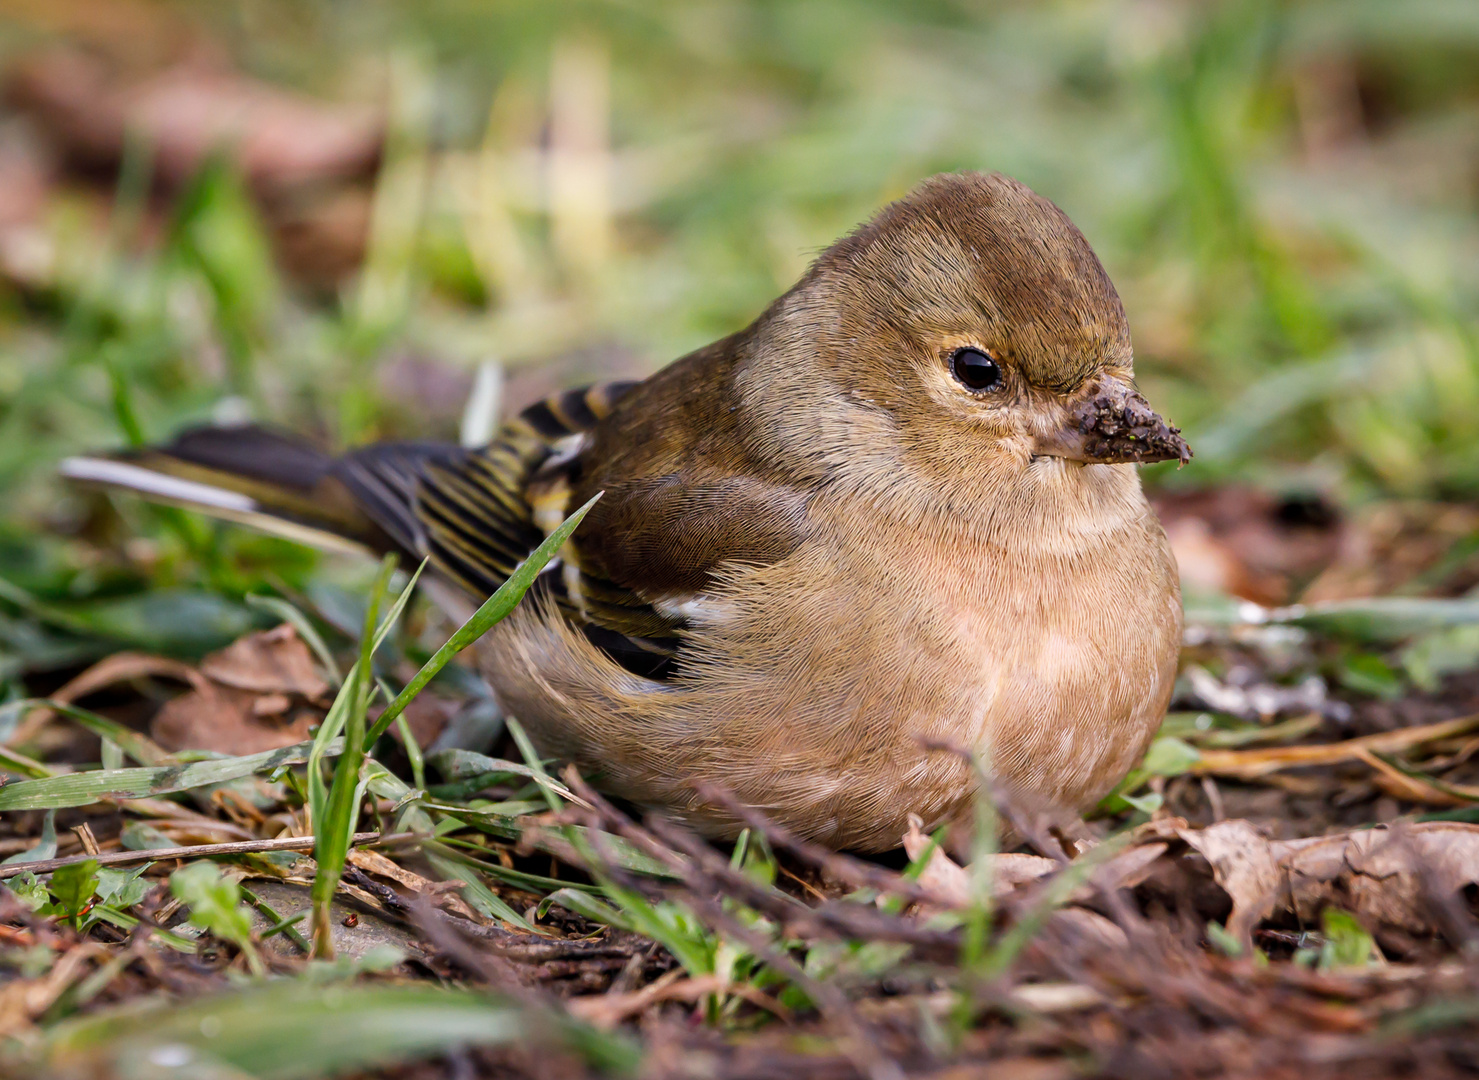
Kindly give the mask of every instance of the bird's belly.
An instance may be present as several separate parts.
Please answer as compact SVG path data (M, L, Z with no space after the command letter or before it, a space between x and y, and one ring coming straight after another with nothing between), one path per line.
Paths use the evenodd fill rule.
M1037 590L982 605L958 602L951 608L950 629L961 655L975 658L973 678L961 678L960 709L940 719L954 731L956 740L980 754L994 774L1020 789L1068 806L1085 808L1120 780L1144 750L1147 735L1159 721L1168 674L1174 675L1175 636L1152 626L1149 636L1127 631L1127 625L1144 627L1158 616L1162 625L1173 621L1161 580L1062 580L1045 595Z
M734 820L696 794L695 780L719 785L799 833L841 847L879 849L897 846L911 813L936 823L968 812L974 789L972 770L957 751L977 752L1006 787L1038 802L1082 809L1109 790L1136 761L1162 716L1174 674L1180 631L1179 598L1158 531L1099 548L1091 560L1059 556L1032 564L983 551L933 567L922 553L918 573L896 578L878 574L843 548L805 550L772 567L736 571L724 592L723 618L693 627L678 678L658 688L620 672L556 622L513 621L487 670L505 704L529 725L543 749L598 773L609 790L634 801L673 809L713 833L732 832ZM553 652L541 638L560 638Z

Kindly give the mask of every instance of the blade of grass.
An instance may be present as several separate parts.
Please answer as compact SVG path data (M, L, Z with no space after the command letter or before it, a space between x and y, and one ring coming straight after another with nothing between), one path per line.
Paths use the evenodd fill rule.
M29 698L7 704L0 709L0 714L14 711L22 715L36 708L47 708L74 721L80 726L104 740L112 742L142 765L149 766L165 763L170 755L152 740L120 723L74 705L45 698Z
M514 717L506 717L505 723L521 753L524 757L551 811L558 812L563 808L560 797L555 789L556 784L543 767L541 760L523 728Z
M373 587L362 634L360 657L338 698L347 700L344 725L344 749L338 760L322 814L315 815L314 830L319 840L314 849L316 868L311 894L313 914L311 928L314 957L333 960L331 904L340 880L358 816L359 771L366 752L364 741L366 713L375 685L372 671L373 653L383 635L376 633L379 613L398 561L396 554L385 556ZM389 627L399 613L397 609L381 629ZM414 582L403 593L408 596Z
M573 513L543 541L500 587L479 608L426 663L373 725L366 738L367 748L380 737L435 675L458 653L469 646L512 611L547 564L573 532L590 509L603 493L598 493Z
M154 767L85 772L48 776L0 787L0 811L67 808L85 806L104 801L143 798L217 784L308 761L314 744L306 742L252 755ZM333 740L324 750L329 757L338 754L343 740Z
M404 713L396 719L396 727L401 737L404 751L411 769L414 788L424 792L426 788L425 761L422 749L412 730L407 717ZM384 680L377 680L377 686L383 698L388 704L395 697Z
M353 696L346 691L349 685L358 679L360 672L370 670L369 664L356 660L315 736L307 774L309 796L308 807L310 822L316 822L326 811L328 791L323 778L323 763L330 755L326 748L331 740L336 739L342 732ZM362 644L369 642L368 655L372 658L402 613L427 562L423 560L384 619L372 634L367 631L362 634Z
M86 853L60 858L54 858L21 864L0 864L0 879L24 872L47 873L62 867L92 860L100 866L107 866L172 859L192 859L209 857L245 855L284 851L307 851L315 844L316 837L306 836L186 846L102 852L95 855ZM382 835L374 832L363 832L352 837L355 845L386 844L410 839L409 834Z
M546 801L552 794L561 799L584 806L585 802L573 794L564 784L553 778L541 767L537 769L503 759L497 759L472 751L450 748L431 755L431 761L445 777L452 781L478 782L480 786L471 790L475 791L511 776L519 776L535 781L545 793ZM526 745L527 737L520 727L517 739L522 736Z
M569 909L593 918L590 912L619 910L622 921L614 924L629 929L660 942L672 953L692 976L711 974L715 971L714 945L701 924L679 905L652 902L633 888L616 879L608 870L616 862L611 853L614 843L621 840L605 831L581 830L567 824L555 830L569 843L584 862L587 870L604 889L615 908L590 898L576 889L561 889L541 904L542 910L551 900L569 908L568 898L579 904L589 900L584 911L574 906ZM558 813L563 806L527 734L514 718L508 717L506 724L528 766L541 780L540 788L552 812Z
M434 846L456 848L462 852L461 858L493 877L532 892L540 892L568 887L570 882L555 878L507 868L496 862L475 857L471 852L487 854L488 849L478 844L451 837L445 837L436 842ZM604 894L604 887L597 885L585 885L585 889L590 892Z
M601 1075L634 1073L641 1059L638 1050L622 1036L597 1032L577 1022L493 996L426 986L382 984L325 988L299 980L279 980L244 991L141 1009L136 1001L68 1020L44 1033L38 1075L58 1066L112 1076L131 1063L155 1062L163 1049L186 1050L193 1060L221 1063L214 1075L248 1075L269 1080L301 1080L359 1070L442 1052L448 1047L487 1045L533 1039L581 1053ZM140 1075L158 1074L161 1067L149 1064Z
M268 926L258 936L258 940L263 941L279 933L283 934L299 948L305 956L311 954L310 946L296 928L296 923L307 917L308 912L301 912L293 916L285 917L280 914L260 897L245 886L238 884L242 897L268 922Z
M54 775L54 771L49 767L22 754L4 747L0 747L0 768L35 779L47 778Z
M460 854L444 849L445 854L439 854L431 849L440 845L429 844L424 852L428 861L442 878L460 880L465 883L462 891L466 900L483 915L500 920L529 933L536 933L535 928L522 916L490 889L479 877L476 868L470 865Z

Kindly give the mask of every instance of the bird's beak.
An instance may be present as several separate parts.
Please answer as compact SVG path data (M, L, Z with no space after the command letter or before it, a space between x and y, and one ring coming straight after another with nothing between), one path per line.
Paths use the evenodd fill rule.
M1071 406L1051 430L1037 433L1034 443L1034 455L1057 457L1088 464L1141 463L1177 460L1183 466L1192 458L1192 451L1176 427L1170 426L1133 387L1120 379L1105 376L1083 395L1082 400Z

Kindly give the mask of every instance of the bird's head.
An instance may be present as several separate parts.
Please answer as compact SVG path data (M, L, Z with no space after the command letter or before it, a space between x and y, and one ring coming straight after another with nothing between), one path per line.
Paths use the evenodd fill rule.
M1001 174L950 174L930 179L822 254L803 280L756 325L758 361L739 373L755 401L793 457L807 442L819 467L849 466L913 476L950 497L954 504L1000 495L1003 485L1039 478L1104 487L1133 482L1132 463L1190 459L1191 449L1135 389L1129 329L1119 297L1084 236L1053 203Z

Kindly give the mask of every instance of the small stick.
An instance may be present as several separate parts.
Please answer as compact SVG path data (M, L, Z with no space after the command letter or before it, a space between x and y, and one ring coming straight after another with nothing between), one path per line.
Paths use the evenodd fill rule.
M796 836L784 827L772 821L757 810L742 803L726 789L714 784L703 783L696 786L702 797L728 811L753 830L766 836L773 847L784 849L803 861L821 869L839 881L857 888L869 888L915 901L930 902L939 899L935 893L900 875L839 852L835 852Z
M314 836L304 836L144 850L86 854L46 860L0 865L0 880L26 872L45 873L92 859L101 865L113 865L147 861L203 857L208 856L279 851L311 850L317 841ZM351 839L351 845L378 845L412 838L417 834L407 833L384 835L377 832L355 833Z
M85 823L73 827L72 831L77 837L85 853L90 857L96 857L101 853L101 849L96 838L89 825Z

